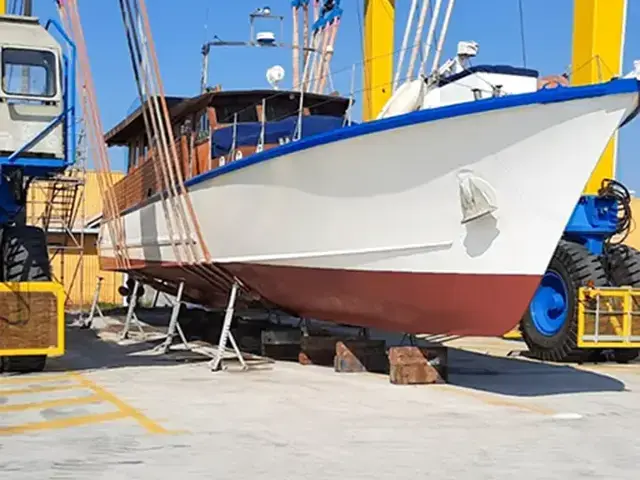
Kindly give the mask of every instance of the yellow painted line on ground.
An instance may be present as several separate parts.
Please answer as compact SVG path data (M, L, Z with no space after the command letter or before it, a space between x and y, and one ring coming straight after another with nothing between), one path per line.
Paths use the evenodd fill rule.
M69 384L67 385L43 386L38 386L30 388L14 389L0 389L0 396L15 395L19 395L50 392L59 391L69 390L81 388L78 384Z
M28 423L12 426L0 427L0 435L5 435L25 433L36 431L60 429L77 426L81 426L115 420L123 419L129 416L119 411L105 413L63 418L41 422Z
M83 376L75 372L72 376L83 386L92 390L100 398L112 404L118 408L122 414L132 417L144 428L151 433L162 434L171 433L171 432L149 418L140 411L124 402L94 382Z
M554 415L558 413L551 409L538 405L504 399L491 395L464 389L453 385L441 385L447 390L457 394L479 400L489 405L496 406L515 408L543 415Z
M12 376L4 377L0 376L0 385L24 384L45 382L49 382L65 380L70 380L71 377L70 374L62 374L58 375L38 375L16 376Z
M97 395L88 395L90 396L77 397L42 401L38 402L33 402L18 404L4 405L0 406L0 413L7 412L15 412L33 409L42 409L90 404L91 403L97 403L103 401L103 399Z

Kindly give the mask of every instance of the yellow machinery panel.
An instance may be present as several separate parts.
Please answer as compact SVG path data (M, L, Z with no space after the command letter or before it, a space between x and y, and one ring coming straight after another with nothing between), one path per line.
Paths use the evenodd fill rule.
M395 0L364 0L365 9L364 22L364 56L363 71L364 81L363 104L363 121L369 121L376 117L390 97L392 91L395 11Z
M615 76L619 76L622 68L627 0L574 0L573 38L572 55L571 81L572 85L585 85L609 80ZM615 134L607 146L585 187L584 194L596 194L604 178L615 178L617 134Z
M630 287L621 287L599 288L581 287L579 291L578 316L578 334L577 343L579 348L640 348L640 289L634 289Z
M0 0L0 15L2 15L6 13L6 0Z
M64 309L65 295L63 286L57 282L1 282L0 287L0 356L43 355L54 357L63 355L65 343L65 314Z

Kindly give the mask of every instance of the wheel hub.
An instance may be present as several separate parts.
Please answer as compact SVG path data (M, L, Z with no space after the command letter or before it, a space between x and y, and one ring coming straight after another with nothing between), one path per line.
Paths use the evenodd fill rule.
M565 283L560 275L554 271L548 271L544 275L540 284L529 307L532 320L535 327L538 332L546 336L552 336L558 333L566 322L568 314L568 293Z

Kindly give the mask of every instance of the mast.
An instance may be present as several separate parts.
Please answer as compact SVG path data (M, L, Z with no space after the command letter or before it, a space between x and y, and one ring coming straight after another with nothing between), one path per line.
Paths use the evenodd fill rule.
M393 64L395 9L395 0L364 0L365 9L364 22L364 55L363 70L364 83L363 106L363 120L367 121L376 117L391 96L393 77Z
M201 48L202 58L201 87L200 85L201 93L204 93L208 87L208 82L209 58L211 51L211 47L231 47L229 46L244 47L277 48L291 48L291 44L287 44L277 39L275 34L271 31L258 31L256 34L256 24L258 20L278 21L280 25L280 38L282 38L284 29L283 24L285 16L272 14L270 8L269 7L259 8L249 15L250 24L249 40L237 40L225 41L214 35L214 39L210 41L206 41Z

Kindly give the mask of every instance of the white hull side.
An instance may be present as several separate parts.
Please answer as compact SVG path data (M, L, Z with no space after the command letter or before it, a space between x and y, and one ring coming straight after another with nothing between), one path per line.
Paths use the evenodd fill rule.
M189 188L194 208L210 253L216 262L239 262L312 267L405 272L508 274L542 275L580 194L609 138L635 105L637 94L628 93L562 102L515 107L428 122L337 141L268 160L205 180ZM157 202L125 215L130 258L151 262L175 262L169 239L163 207ZM492 216L462 225L457 173L466 167L489 182L496 189L498 210ZM103 236L101 256L112 256L107 237Z

